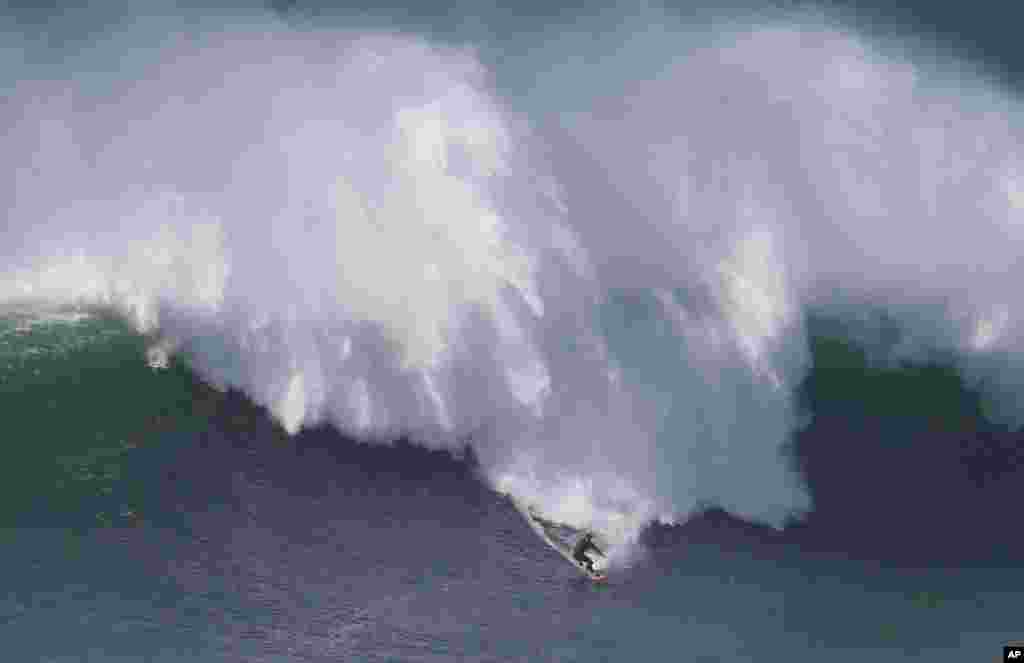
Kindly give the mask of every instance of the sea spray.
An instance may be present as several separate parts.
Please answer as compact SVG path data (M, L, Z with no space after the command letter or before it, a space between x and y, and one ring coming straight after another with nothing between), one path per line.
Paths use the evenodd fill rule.
M4 301L30 298L110 307L181 354L213 385L242 389L290 431L325 422L368 440L407 434L425 445L449 447L471 437L487 477L500 489L521 491L568 520L621 529L625 540L648 518L681 519L704 503L776 525L812 505L783 447L804 419L792 396L809 365L804 318L809 310L856 318L860 297L882 305L911 332L897 351L907 357L937 346L957 353L967 374L989 386L993 414L1013 419L1019 327L1012 303L1019 270L1020 130L1013 100L960 70L950 78L834 27L803 19L720 29L701 40L667 22L646 40L626 39L602 58L601 86L583 85L580 66L594 79L594 68L548 44L545 72L521 108L474 52L403 33L289 26L270 15L253 14L224 21L143 21L111 31L62 64L46 46L12 38L11 99L0 111L5 162L14 173L2 248L8 265L0 289Z

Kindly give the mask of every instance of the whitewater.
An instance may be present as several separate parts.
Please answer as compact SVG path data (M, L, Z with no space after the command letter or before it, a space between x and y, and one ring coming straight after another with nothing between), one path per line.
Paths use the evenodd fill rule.
M990 420L1019 426L1022 335L1015 294L1021 276L1024 163L1019 100L992 78L929 47L871 38L815 13L689 24L651 8L617 24L603 17L585 24L606 38L592 41L585 29L541 32L522 58L485 43L456 43L427 34L247 11L199 18L186 11L124 22L74 12L50 31L81 29L81 38L41 40L11 26L4 34L0 153L3 165L0 299L6 307L68 305L116 312L149 340L152 363L179 355L211 386L241 390L291 434L325 424L358 439L385 443L402 436L435 450L471 444L489 485L531 499L560 521L599 528L627 543L652 519L678 523L710 503L742 518L779 527L813 507L786 443L809 421L794 393L810 369L807 320L817 314L840 318L880 365L943 352L983 394ZM907 331L895 345L882 336L867 307L880 308Z

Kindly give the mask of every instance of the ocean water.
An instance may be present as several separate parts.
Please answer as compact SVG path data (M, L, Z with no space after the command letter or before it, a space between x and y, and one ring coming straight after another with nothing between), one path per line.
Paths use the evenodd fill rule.
M56 11L6 4L0 17L0 127L0 313L0 640L10 661L819 661L989 661L1024 631L1021 617L1024 337L1018 286L1024 276L1024 131L1018 87L1003 56L849 9L637 5L514 12L493 6L361 8L300 3L206 8L156 0L126 12L93 5ZM571 528L597 530L609 551L609 583L591 584L532 532L505 495L511 494Z
M706 527L648 533L642 556L603 585L589 582L537 538L510 503L481 480L472 460L404 443L377 447L343 438L327 427L289 437L244 398L203 387L179 361L160 371L146 365L145 340L116 319L68 313L4 318L4 403L8 423L20 424L6 467L2 635L10 661L517 661L724 660L993 660L1003 644L1020 636L1020 565L1012 554L998 562L905 564L745 532L735 521L718 519Z

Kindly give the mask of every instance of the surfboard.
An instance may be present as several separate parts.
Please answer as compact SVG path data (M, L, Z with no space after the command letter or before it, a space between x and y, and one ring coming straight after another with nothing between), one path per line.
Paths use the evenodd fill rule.
M607 573L596 567L599 560L595 561L595 572L589 572L584 564L574 559L572 553L572 546L558 534L559 530L577 531L575 529L549 520L540 515L535 508L512 495L508 494L509 499L539 537L560 554L585 576L596 582L603 582L607 580Z

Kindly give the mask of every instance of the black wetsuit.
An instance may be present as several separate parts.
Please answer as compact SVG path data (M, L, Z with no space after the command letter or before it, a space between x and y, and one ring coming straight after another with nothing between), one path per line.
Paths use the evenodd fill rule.
M603 553L593 542L591 536L582 536L573 549L573 559L583 564L591 574L596 572L593 566L593 562L586 554L590 549L602 555Z

